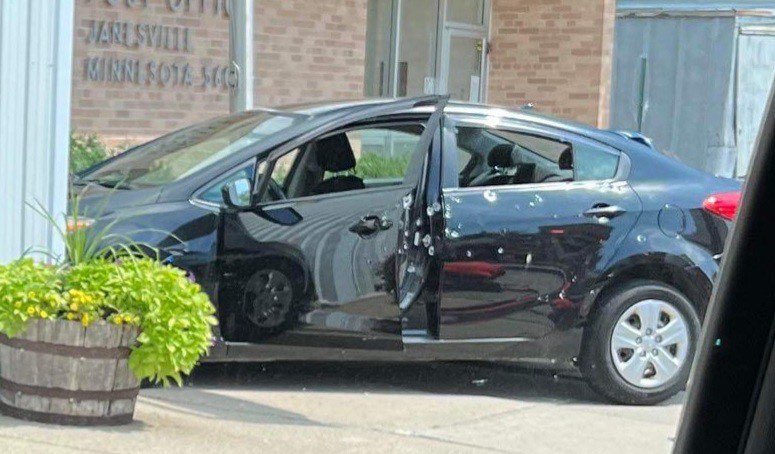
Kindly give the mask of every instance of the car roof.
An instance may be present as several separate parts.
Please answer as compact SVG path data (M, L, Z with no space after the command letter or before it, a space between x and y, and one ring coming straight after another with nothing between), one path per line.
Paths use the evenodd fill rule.
M452 115L468 115L518 121L559 130L587 138L626 153L632 162L644 163L648 162L661 168L665 170L669 169L681 173L695 173L694 169L675 159L667 157L650 147L647 143L628 136L620 131L606 130L572 120L562 119L535 111L532 107L513 108L482 104L450 101L445 108L445 113ZM344 113L348 110L356 110L389 103L398 100L394 98L376 98L347 101L321 102L283 106L277 109L289 114L302 115L323 119L329 115L334 116ZM429 114L434 107L425 103L422 107L414 107L397 113L398 115ZM412 98L402 98L410 102ZM415 99L427 99L428 97Z
M445 109L446 114L472 115L488 117L495 117L532 123L563 130L591 138L618 148L629 147L632 142L614 132L597 128L593 126L571 120L558 118L524 107L516 109L502 106L450 101ZM328 101L280 106L272 110L292 114L320 118L337 115L349 110L355 110L395 102L397 98L372 98L365 99L342 101ZM404 114L412 114L431 113L433 106L423 106L398 112Z

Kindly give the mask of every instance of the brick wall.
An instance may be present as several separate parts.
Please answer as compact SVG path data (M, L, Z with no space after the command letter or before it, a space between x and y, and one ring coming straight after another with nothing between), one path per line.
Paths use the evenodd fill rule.
M535 104L537 110L595 125L606 126L608 121L608 99L610 95L610 82L613 29L615 18L615 0L493 0L488 103L510 106L518 106L529 102Z
M258 80L256 84L255 103L272 106L320 100L345 99L355 99L363 96L364 86L366 28L366 0L292 0L280 1L262 0L255 6L255 29L257 58L256 69Z
M228 20L223 12L218 15L211 0L205 3L206 8L203 12L194 7L190 10L172 11L166 0L148 0L146 8L141 1L135 1L133 6L128 6L125 0L115 1L115 7L106 0L76 0L73 72L72 130L87 133L96 133L113 143L142 141L220 113L228 112L228 93L224 88L202 87L201 66L225 65L228 61ZM95 21L124 21L135 24L164 25L174 27L188 27L191 33L190 52L143 47L138 49L119 44L88 42ZM101 58L109 60L139 60L141 68L146 70L145 83L109 80L110 70L93 81L88 78L89 58ZM190 86L170 83L163 85L155 81L147 81L147 64L152 61L168 64L190 64L195 78Z
M203 86L202 68L222 68L228 63L228 20L223 8L225 0L76 0L72 113L72 124L75 131L99 134L113 144L141 141L228 111L228 91L222 86ZM493 0L488 103L512 106L533 102L539 110L593 124L607 125L615 0ZM329 99L351 99L363 96L367 0L255 0L256 103L269 106ZM94 21L114 21L190 29L190 49L138 48L112 43L90 42ZM112 61L138 60L140 67L152 61L178 65L189 64L193 75L191 83L160 83L158 79L141 82L111 79L111 70L89 73L89 60ZM170 5L184 5L175 12Z
M228 90L222 86L204 86L203 66L212 76L212 70L224 67L228 61L228 20L221 0L183 0L179 10L174 11L170 5L178 5L179 0L76 0L72 114L73 130L84 133L97 133L112 144L139 142L228 111ZM354 99L362 96L365 56L366 0L292 0L280 2L273 0L258 0L255 6L256 104L268 106L331 99ZM124 46L120 43L92 41L89 37L94 28L94 21L122 22L188 28L191 37L190 50ZM147 65L151 62L180 65L189 64L192 72L191 84L169 82L165 85L158 80L148 81ZM123 63L138 61L145 78L142 82L112 77L111 61ZM105 67L92 68L96 80L89 77L89 62L95 58Z

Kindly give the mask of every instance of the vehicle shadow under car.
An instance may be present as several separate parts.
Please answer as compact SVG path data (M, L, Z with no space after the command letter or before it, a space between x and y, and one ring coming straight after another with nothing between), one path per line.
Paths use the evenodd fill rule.
M218 388L278 390L320 392L426 393L433 394L483 396L532 402L580 403L585 404L610 405L612 404L593 392L582 379L555 374L548 371L524 369L509 364L470 362L273 362L269 363L247 363L203 364L186 380L186 386L197 388ZM684 398L681 394L663 403L667 405L678 403Z

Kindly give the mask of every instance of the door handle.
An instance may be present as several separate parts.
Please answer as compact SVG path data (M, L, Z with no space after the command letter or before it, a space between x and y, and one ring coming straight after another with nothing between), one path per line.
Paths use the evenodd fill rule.
M381 218L374 215L364 217L354 224L349 229L350 231L363 237L372 235L380 231L387 230L391 228L393 224L391 220L385 217Z
M615 205L601 204L597 204L592 208L588 210L583 213L585 217L604 218L611 219L626 213L626 210L623 208Z

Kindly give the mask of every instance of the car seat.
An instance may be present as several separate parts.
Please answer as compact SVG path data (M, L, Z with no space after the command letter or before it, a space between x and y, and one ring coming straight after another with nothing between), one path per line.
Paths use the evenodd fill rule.
M513 145L507 144L501 144L496 146L488 153L487 164L491 169L478 176L472 180L469 186L490 186L532 183L535 169L535 164L521 163L515 163L513 156Z
M356 165L356 159L353 150L347 137L344 133L341 133L318 140L315 145L317 163L322 171L327 172L335 173L348 171L354 169ZM313 188L312 193L317 195L341 192L361 189L365 189L365 185L362 179L354 175L335 175L325 179L319 183Z

